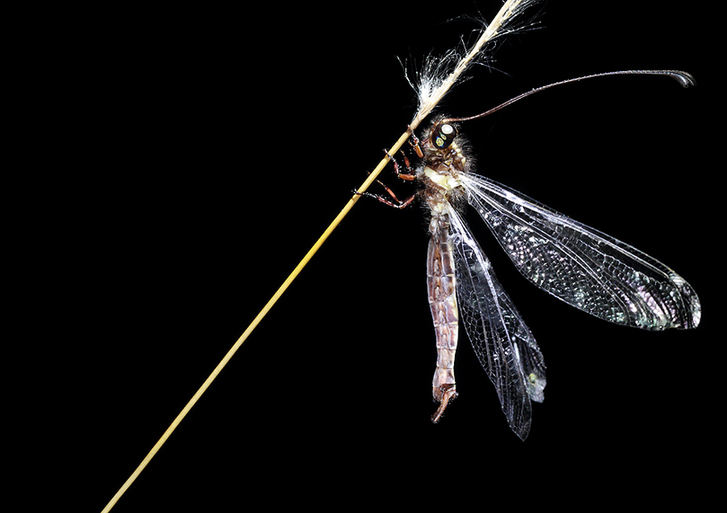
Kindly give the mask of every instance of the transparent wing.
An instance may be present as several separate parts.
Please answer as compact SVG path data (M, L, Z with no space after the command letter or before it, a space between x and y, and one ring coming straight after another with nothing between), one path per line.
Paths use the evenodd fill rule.
M476 209L520 272L537 286L569 304L595 316L615 323L653 330L672 328L692 328L698 325L701 313L699 299L690 285L670 268L631 246L575 221L504 186L481 176L467 174L462 179L468 194L468 201Z
M529 433L531 417L531 399L540 402L544 397L543 392L546 382L543 358L533 336L493 274L490 263L457 212L450 207L450 227L455 259L457 294L464 327L479 360L495 387L504 413L512 430L523 440Z

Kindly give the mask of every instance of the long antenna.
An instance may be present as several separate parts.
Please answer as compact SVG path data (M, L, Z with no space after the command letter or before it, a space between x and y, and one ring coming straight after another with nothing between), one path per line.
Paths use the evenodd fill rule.
M503 34L504 27L534 1L530 0L507 0L503 5L472 48L458 63L452 72L439 86L425 104L420 106L408 128L398 139L360 187L326 229L234 344L180 412L138 466L103 509L101 513L107 513L111 510L156 454L248 337L306 265L360 198L362 193L368 189L390 160L390 156L397 152L410 136L412 132L426 117L458 79L475 57L489 41Z
M686 72L675 70L623 70L619 71L606 72L582 76L552 83L535 88L510 99L505 102L482 113L468 117L452 118L443 119L440 123L453 122L463 122L485 117L498 111L516 102L534 94L554 87L582 81L589 79L621 75L650 75L667 76L673 78L679 82L683 87L687 87L695 85L695 81L692 75Z

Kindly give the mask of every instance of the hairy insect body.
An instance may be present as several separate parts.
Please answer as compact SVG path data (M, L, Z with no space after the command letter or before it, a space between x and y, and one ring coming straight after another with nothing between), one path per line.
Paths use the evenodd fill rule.
M404 208L417 197L423 200L430 214L427 265L428 296L436 334L437 362L432 384L433 398L440 403L431 420L438 422L448 405L457 395L454 368L460 318L477 357L495 388L508 424L518 437L525 439L530 431L532 402L543 402L546 383L546 369L543 356L531 332L493 273L490 262L468 227L460 210L467 204L477 212L521 274L542 289L568 304L594 316L617 324L653 330L695 328L699 322L701 309L698 297L690 285L664 264L625 243L570 219L554 210L523 197L515 191L472 171L465 144L452 123L483 117L532 93L579 78L535 89L474 117L437 119L421 141L411 132L412 144L422 163L414 172L405 156L406 174L389 154L399 178L419 183L419 191L402 202L384 185L392 200L370 194L383 203L396 208ZM692 81L686 73L669 71L629 71L586 76L581 79L614 74L665 74L679 78L687 85Z
M433 417L433 421L437 422L451 400L457 396L454 372L454 364L458 338L459 314L457 302L454 251L450 235L449 214L450 204L463 194L464 189L459 174L465 170L466 159L459 147L450 139L447 144L441 139L437 140L437 131L439 127L436 124L423 146L423 165L417 173L417 178L423 186L421 193L431 213L429 230L430 236L427 259L427 283L430 307L436 334L437 362L432 384L433 398L440 404ZM453 130L446 133L452 138L457 134Z

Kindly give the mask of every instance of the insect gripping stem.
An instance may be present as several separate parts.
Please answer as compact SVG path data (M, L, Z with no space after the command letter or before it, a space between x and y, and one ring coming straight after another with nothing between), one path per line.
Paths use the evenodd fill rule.
M390 159L389 155L395 154L409 138L413 131L432 111L447 92L458 80L460 76L486 44L498 34L505 22L520 13L525 5L535 0L507 0L473 47L457 64L450 75L442 81L427 100L426 104L420 106L410 125L389 150L387 155L382 159L330 224L265 305L180 412L138 466L103 509L101 513L108 513L114 506L153 458L245 341L323 244L361 197L360 193L365 192L376 179Z

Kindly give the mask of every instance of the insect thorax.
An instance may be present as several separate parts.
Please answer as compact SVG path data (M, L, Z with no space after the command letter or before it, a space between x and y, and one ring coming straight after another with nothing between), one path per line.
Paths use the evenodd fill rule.
M465 172L466 158L461 149L453 142L447 149L438 149L428 144L424 148L423 165L418 175L424 186L426 198L431 207L431 202L450 200L459 193L462 186L460 175Z

